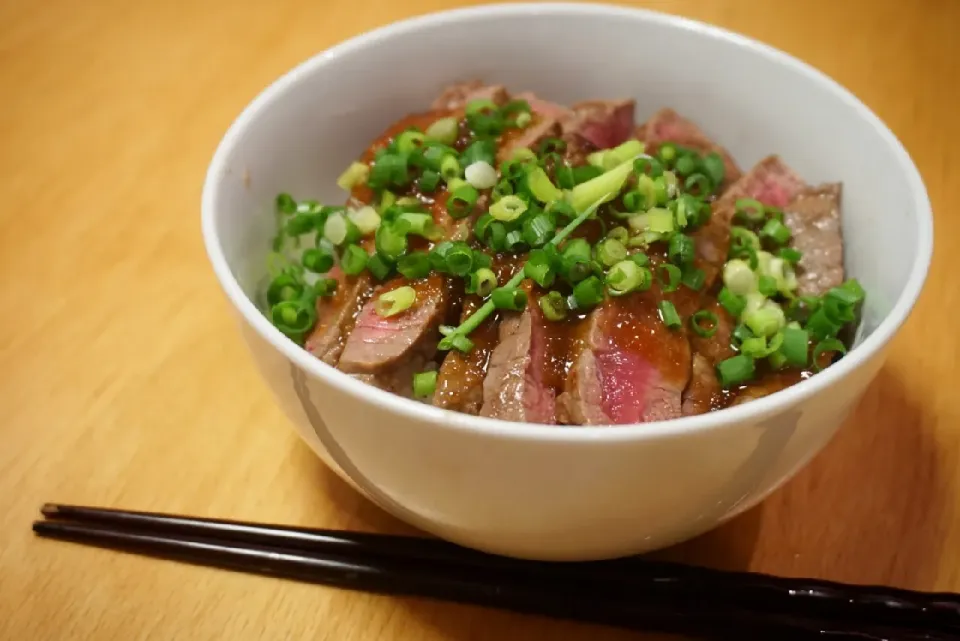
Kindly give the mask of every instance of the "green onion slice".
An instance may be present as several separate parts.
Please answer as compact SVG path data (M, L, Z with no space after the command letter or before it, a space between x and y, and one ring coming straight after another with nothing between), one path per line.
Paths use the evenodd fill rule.
M682 321L673 303L666 300L661 300L658 306L661 320L669 329L679 329L682 325Z
M375 312L382 317L392 317L411 308L414 304L416 300L416 292L412 286L402 286L379 295L375 303Z
M699 336L706 338L712 337L718 331L719 323L719 318L714 312L707 310L699 310L690 317L690 324L693 331Z
M432 397L436 389L438 371L424 371L426 372L415 373L413 377L413 393L416 398L425 399Z
M679 287L682 277L682 273L680 269L674 265L668 264L661 264L656 269L657 278L660 283L661 289L664 293L670 293L676 291Z
M747 382L752 378L755 372L754 360L745 354L739 354L739 355L726 359L717 364L717 370L719 379L722 387L727 388Z
M823 355L831 353L838 354L842 356L846 354L847 350L846 346L840 341L834 338L828 338L817 344L813 351L813 366L816 371L820 371L827 366L829 366L829 362L825 367L821 365Z

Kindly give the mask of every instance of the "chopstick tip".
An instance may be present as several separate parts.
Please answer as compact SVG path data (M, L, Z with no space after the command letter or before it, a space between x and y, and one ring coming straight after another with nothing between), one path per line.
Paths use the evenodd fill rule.
M50 503L46 503L42 505L40 510L41 514L45 516L56 516L59 512L59 505Z

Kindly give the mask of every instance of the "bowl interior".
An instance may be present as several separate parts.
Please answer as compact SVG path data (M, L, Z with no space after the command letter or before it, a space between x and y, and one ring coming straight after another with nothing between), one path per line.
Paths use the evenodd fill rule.
M425 110L444 84L473 77L504 84L513 91L530 90L561 104L591 98L636 98L638 124L662 106L670 106L700 124L705 131L729 149L745 170L768 153L778 153L809 182L839 181L843 183L843 229L848 275L858 277L868 292L859 342L872 333L904 293L923 253L929 226L926 198L914 168L893 136L857 101L826 78L785 55L752 41L698 24L645 12L591 6L515 5L452 12L402 23L357 38L318 56L281 79L246 111L220 151L219 173L211 175L213 227L230 269L247 295L252 297L265 272L265 258L274 231L273 202L279 190L333 204L343 203L344 195L335 185L335 178L385 127L407 113Z

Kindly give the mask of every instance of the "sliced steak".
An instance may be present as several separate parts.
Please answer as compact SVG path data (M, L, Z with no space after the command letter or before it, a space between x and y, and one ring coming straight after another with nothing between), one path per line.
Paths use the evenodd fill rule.
M423 363L433 357L438 339L438 327L447 310L448 298L446 294L447 283L443 277L435 274L411 283L402 278L395 279L376 292L375 297L398 286L410 284L416 292L416 301L409 309L393 317L382 317L375 312L375 300L368 301L361 309L352 332L348 335L338 366L343 372L359 374L378 374L386 372L403 360L408 363L417 356L422 357Z
M736 322L716 300L712 300L705 308L717 316L717 330L711 337L702 337L690 331L690 344L694 353L693 358L691 380L683 395L683 416L705 413L710 410L713 399L722 391L715 368L719 362L736 354L731 343L731 335ZM705 303L709 297L704 297Z
M449 111L456 111L464 108L469 101L484 99L488 99L499 105L505 103L509 98L506 89L500 85L487 85L477 80L448 85L442 90L441 94L431 105L432 110Z
M694 354L692 362L691 377L690 382L683 395L682 406L682 416L688 416L702 414L707 412L711 409L714 400L722 391L714 365L709 359L700 354Z
M545 320L533 295L529 295L527 308L523 312L506 314L499 326L499 342L490 355L488 371L483 384L483 404L479 412L483 416L512 421L551 424L556 423L555 391L544 380L542 365L546 357L546 341Z
M487 371L490 355L499 342L499 326L502 316L500 312L495 312L469 335L475 347L467 353L452 349L444 358L438 374L437 384L433 402L436 406L476 415L480 412L483 401L483 384ZM502 254L495 257L492 268L496 273L498 282L503 283L509 281L519 267L519 260L511 254ZM478 295L469 295L464 299L460 316L461 323L467 320L484 302Z
M730 240L730 229L735 211L736 200L743 198L754 198L766 205L783 207L790 203L805 186L801 178L777 156L770 156L762 160L728 189L712 206L712 213L709 221L691 234L695 242L696 256L696 266L705 271L705 282L708 289L714 282L727 258Z
M483 384L490 355L498 341L499 314L494 313L469 335L475 347L467 353L452 349L445 357L438 373L437 385L433 400L435 406L475 415L479 413L483 402ZM483 301L477 295L470 295L464 302L461 317L461 322L465 320L482 305Z
M537 114L529 125L523 129L510 129L502 136L496 158L501 162L508 160L512 157L515 150L522 148L532 148L540 141L548 138L561 136L561 126L557 120L551 117Z
M656 152L660 145L666 142L672 142L681 146L690 148L701 154L706 154L712 152L718 153L723 160L725 168L724 187L728 186L738 180L742 173L734 160L727 150L710 139L697 125L681 116L671 109L665 108L657 112L643 125L636 130L636 136L647 143L647 153Z
M597 150L616 146L630 138L633 132L634 124L635 100L591 101L577 103L570 108L541 99L532 93L526 92L516 97L527 101L534 112L556 120L560 125L564 138L569 143L578 143L577 138L567 138L575 135Z
M841 184L827 184L802 191L784 210L784 221L792 234L791 246L802 253L798 273L798 293L805 296L818 296L843 282L844 274L842 236L840 216Z
M573 132L578 134L598 148L603 149L615 147L633 136L635 125L635 100L627 100L599 101L589 101L577 103L571 106L576 118L572 126Z
M804 378L804 375L796 370L787 370L783 371L767 373L760 379L744 386L737 394L735 399L731 405L735 406L764 397L787 388L797 383Z
M559 412L564 422L589 425L611 425L666 420L681 416L681 395L690 377L691 357L689 344L683 332L670 331L660 320L657 305L659 294L655 288L647 292L609 300L591 313L578 354L574 358L565 385L565 390L558 400Z
M305 343L305 347L310 353L332 366L337 366L344 348L347 337L353 329L358 313L373 291L372 279L367 272L355 277L347 277L339 268L335 267L327 276L338 281L337 290L333 297L317 299L316 306L318 321Z

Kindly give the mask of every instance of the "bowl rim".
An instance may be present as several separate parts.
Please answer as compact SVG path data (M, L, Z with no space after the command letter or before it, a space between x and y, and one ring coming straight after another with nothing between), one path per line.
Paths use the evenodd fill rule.
M929 198L920 173L903 145L876 114L840 84L816 68L776 48L725 29L686 18L648 10L609 5L568 2L488 4L429 13L391 23L353 37L307 59L279 77L250 102L230 126L215 151L204 181L201 208L202 232L207 253L218 280L227 297L256 333L300 369L364 403L371 403L385 410L442 430L463 430L507 439L538 440L553 442L619 442L682 436L760 420L808 400L848 376L878 354L894 336L910 314L922 290L933 255L933 219ZM609 429L569 428L480 417L439 408L393 394L357 380L314 357L276 329L245 294L228 265L216 229L220 185L227 172L227 160L258 113L278 99L305 76L347 54L375 44L381 40L410 34L422 29L493 16L504 18L523 15L551 15L602 16L642 21L692 31L704 37L725 40L790 69L825 87L838 99L853 107L892 149L909 186L918 225L917 253L905 286L889 314L879 324L874 332L835 365L786 389L745 404L703 414L662 421L615 426Z

